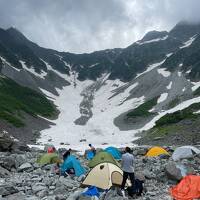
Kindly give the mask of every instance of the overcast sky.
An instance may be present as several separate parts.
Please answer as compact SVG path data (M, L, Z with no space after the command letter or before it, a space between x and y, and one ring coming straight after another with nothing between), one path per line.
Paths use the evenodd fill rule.
M90 52L109 48L122 47L126 47L143 36L147 31L154 30L170 30L179 20L187 20L196 22L200 20L200 0L0 0L0 27L7 28L12 26L15 27L31 40L35 42L41 46L56 49L60 51L68 51L77 53Z

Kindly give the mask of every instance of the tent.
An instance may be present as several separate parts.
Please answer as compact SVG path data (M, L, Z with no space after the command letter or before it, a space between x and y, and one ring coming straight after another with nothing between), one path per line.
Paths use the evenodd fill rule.
M112 163L118 166L119 166L119 163L114 159L112 155L106 152L102 151L98 153L97 153L93 159L89 161L91 162L88 163L88 165L90 168L94 167L99 164L105 162Z
M94 152L90 150L89 149L86 153L86 158L87 160L91 160L94 156Z
M200 176L190 175L188 175L183 178L179 184L171 188L170 189L171 197L172 195L173 199L180 200L188 200L199 199L200 197Z
M117 148L113 147L107 147L104 151L110 154L116 159L121 159L121 154L119 150Z
M193 146L184 146L176 148L173 154L172 155L172 159L175 161L186 158L190 158L194 156L196 154L200 154L200 150Z
M116 165L112 163L109 163L105 162L97 165L93 168L91 170L86 177L82 184L88 186L95 186L98 188L104 189L108 189L113 185L121 185L123 177L123 173L121 169Z
M66 170L71 169L73 168L75 172L75 176L79 177L80 176L86 172L85 168L82 167L80 162L75 156L71 155L64 161L64 162L61 167L61 173L64 173Z
M146 154L146 156L151 157L153 157L163 155L169 155L169 153L164 149L160 147L154 146L156 147L152 147Z
M42 164L40 165L50 164L57 163L57 162L61 163L61 161L59 157L56 153L46 153L44 154L40 157L37 159L37 163Z

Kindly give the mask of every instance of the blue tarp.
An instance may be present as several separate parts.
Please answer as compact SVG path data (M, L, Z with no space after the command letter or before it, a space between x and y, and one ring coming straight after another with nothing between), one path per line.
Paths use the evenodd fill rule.
M86 158L87 160L91 160L94 156L94 152L90 151L89 150L86 154Z
M92 187L89 187L87 191L83 192L82 194L86 196L95 196L99 197L100 195L98 189L94 186L90 186Z
M65 171L73 168L75 172L75 175L78 177L83 174L85 174L86 171L85 168L82 167L80 162L75 156L71 155L69 156L68 157L61 166L61 173L63 174Z
M103 151L105 151L110 154L116 159L121 159L121 154L119 150L117 148L113 147L108 147Z

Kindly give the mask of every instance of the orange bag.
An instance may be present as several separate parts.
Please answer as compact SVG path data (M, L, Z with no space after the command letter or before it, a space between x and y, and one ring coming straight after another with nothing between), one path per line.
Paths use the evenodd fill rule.
M171 188L170 189L171 196L176 200L191 200L200 198L200 176L190 175L188 175L183 178L178 185L174 186Z

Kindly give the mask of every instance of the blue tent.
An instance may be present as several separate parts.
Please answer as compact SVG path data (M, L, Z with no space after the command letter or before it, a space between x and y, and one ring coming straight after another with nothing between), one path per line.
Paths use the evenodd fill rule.
M80 162L75 156L72 155L68 156L68 157L61 166L61 170L62 174L67 170L71 169L73 168L75 172L75 175L78 177L83 174L85 174L86 171L85 168L82 167Z
M89 160L91 160L94 156L94 152L90 150L88 151L87 151L86 155L86 159Z
M107 147L104 151L110 154L116 159L121 159L121 154L119 150L117 148L113 147Z

